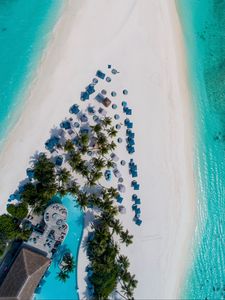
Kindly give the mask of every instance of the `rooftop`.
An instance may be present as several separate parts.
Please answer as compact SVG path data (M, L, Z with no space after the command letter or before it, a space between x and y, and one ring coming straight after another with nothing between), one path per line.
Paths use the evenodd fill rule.
M36 288L49 265L50 259L46 257L43 253L31 247L23 246L19 251L12 264L2 283L0 287L0 299L5 300L9 299L12 300L27 300L32 299L33 294Z

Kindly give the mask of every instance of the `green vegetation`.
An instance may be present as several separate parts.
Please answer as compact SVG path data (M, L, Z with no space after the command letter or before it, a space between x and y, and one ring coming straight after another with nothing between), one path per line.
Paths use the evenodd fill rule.
M19 220L20 221L21 221L27 216L28 212L28 206L26 202L23 202L17 205L15 205L11 204L7 206L7 212L13 217Z
M57 275L58 280L65 282L69 277L69 273L73 272L73 271L75 267L75 263L73 258L71 254L72 253L65 253L62 259L61 266L60 264L61 269L59 273Z
M57 277L60 281L65 282L66 282L66 281L69 277L68 273L62 270L58 273Z
M0 256L4 253L6 246L12 241L16 239L25 240L29 237L30 233L30 231L24 230L19 226L20 224L19 220L13 216L6 214L4 214L0 216Z
M107 299L112 292L117 289L124 298L133 299L133 292L137 284L135 277L128 270L129 266L129 262L128 258L120 254L119 241L127 246L131 244L133 236L129 234L128 230L125 230L117 217L118 213L118 208L115 204L115 200L118 195L118 191L114 188L104 188L99 182L103 175L105 168L112 168L114 164L109 155L117 147L113 140L116 136L117 132L112 125L112 118L106 117L101 120L101 123L90 127L90 133L77 133L76 141L75 145L69 138L61 149L63 149L66 159L72 170L70 173L65 167L56 167L54 163L43 153L40 154L32 169L34 174L32 182L25 184L21 193L21 197L22 203L18 205L9 205L7 210L9 214L0 216L0 256L9 242L15 239L28 239L30 232L23 228L22 221L28 214L28 206L35 214L42 214L48 205L53 196L58 193L63 196L69 193L77 197L77 201L82 209L92 208L95 218L92 224L93 231L89 234L87 245L87 254L90 261L90 268L93 272L89 276L89 281L93 288L93 292L92 299ZM67 254L63 258L60 271L57 278L64 282L69 278L69 273L73 271L75 266L72 256ZM81 187L73 177L73 173L82 178L83 185ZM93 155L89 156L90 150ZM98 189L98 193L94 192Z

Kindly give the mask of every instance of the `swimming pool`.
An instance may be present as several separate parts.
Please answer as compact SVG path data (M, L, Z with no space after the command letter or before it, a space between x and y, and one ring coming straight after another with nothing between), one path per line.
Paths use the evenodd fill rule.
M34 295L34 300L54 300L58 299L77 300L79 299L79 295L77 291L77 267L70 275L70 276L65 283L60 281L56 278L57 274L60 270L58 264L62 257L65 252L69 249L75 259L76 265L77 263L78 253L83 230L83 213L77 204L75 199L68 195L62 198L62 204L67 208L68 212L67 223L69 226L69 230L67 235L61 247L55 256L47 273L44 279L41 283L40 291Z

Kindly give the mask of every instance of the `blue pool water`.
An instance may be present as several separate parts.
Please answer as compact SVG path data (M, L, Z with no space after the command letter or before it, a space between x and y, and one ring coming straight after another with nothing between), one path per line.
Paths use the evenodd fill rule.
M63 255L68 248L70 250L77 264L78 253L82 236L83 228L83 212L78 206L74 198L67 196L62 199L62 204L67 208L68 212L67 222L69 226L69 230L67 235L62 245L58 254L54 257L51 265L49 269L50 274L44 278L44 282L41 286L39 294L36 294L34 298L36 300L54 300L58 299L69 300L76 300L80 298L77 291L77 267L70 275L70 276L65 283L60 281L56 278L57 274L60 270L58 264Z
M192 88L193 100L193 104L195 113L196 155L195 165L196 169L196 181L198 185L197 214L197 227L195 237L193 243L193 262L188 272L182 293L182 298L189 299L225 299L225 0L178 0L177 4L181 19L185 40L188 59L190 82Z
M20 114L24 98L24 92L27 87L30 80L31 80L38 63L49 38L53 27L56 22L62 7L63 1L59 0L46 0L42 1L36 0L1 0L0 3L0 144L4 141L10 129L14 125Z

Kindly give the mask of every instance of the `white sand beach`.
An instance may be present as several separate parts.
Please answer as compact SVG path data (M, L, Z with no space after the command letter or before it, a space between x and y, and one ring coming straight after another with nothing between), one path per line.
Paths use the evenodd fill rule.
M134 244L123 251L129 256L131 263L131 271L136 274L139 283L135 293L135 299L177 299L188 262L192 235L194 230L195 210L194 176L193 167L193 138L191 102L189 98L186 74L184 50L180 25L174 0L112 0L80 1L68 0L35 76L35 80L30 87L27 101L20 119L11 133L0 155L0 213L4 212L8 197L17 187L19 182L25 178L25 171L34 152L44 150L44 143L49 136L50 129L58 125L68 114L69 107L75 103L80 104L80 92L93 78L97 69L105 70L110 63L121 72L113 84L117 90L128 89L127 101L133 110L134 129L136 136L136 151L133 158L138 163L141 205L143 224L139 227L134 224L130 212L131 200L126 199L127 213L121 220L134 236ZM82 299L85 286L84 278L85 254L80 250L78 270L80 295Z

